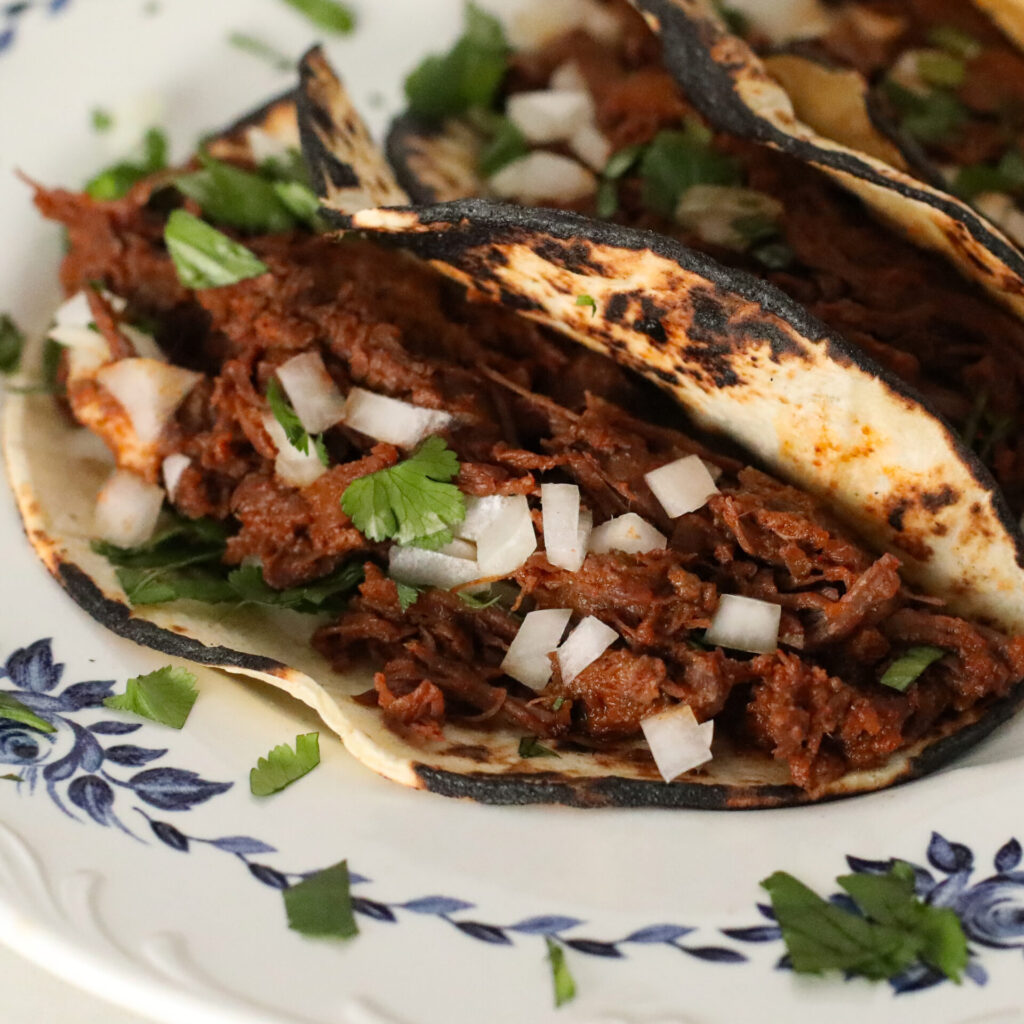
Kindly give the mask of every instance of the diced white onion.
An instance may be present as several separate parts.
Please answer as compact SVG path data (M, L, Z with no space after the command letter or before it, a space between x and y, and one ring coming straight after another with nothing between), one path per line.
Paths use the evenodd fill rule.
M483 497L466 496L466 518L455 528L459 537L478 542L492 527L494 522L504 510L517 504L513 496L492 495Z
M590 539L590 551L597 553L604 553L614 550L622 551L631 554L636 554L667 548L667 537L636 513L627 513L608 521L594 529Z
M568 140L582 124L589 124L593 118L593 104L589 93L583 90L562 90L550 89L516 93L509 97L506 107L506 113L509 119L520 131L528 142L534 145L545 145Z
M133 547L143 543L152 536L165 498L163 489L126 470L117 470L107 479L98 496L95 511L95 527L98 538L120 547Z
M597 181L594 174L577 161L565 156L544 151L535 151L508 164L489 179L490 187L499 198L513 199L526 204L536 204L546 200L566 203L587 197L596 191Z
M581 515L579 486L573 484L550 483L541 485L541 494L545 555L552 565L575 572L580 569L586 554L586 546L591 531L580 529L587 524ZM592 515L589 522L592 529Z
M581 161L595 171L601 171L606 165L612 153L611 142L592 121L581 124L574 132L569 140L569 147Z
M319 434L342 420L346 413L346 402L328 372L318 352L305 352L290 359L277 369L276 374L304 429L311 434Z
M562 682L569 683L602 655L619 637L616 631L593 616L588 616L575 628L558 650L557 654Z
M50 329L48 336L61 345L69 349L89 353L108 361L111 357L109 345L105 337L96 330L87 327L71 325L58 325Z
M63 302L56 310L54 314L54 322L59 327L71 326L86 328L93 320L93 315L88 300L87 293L82 289ZM106 296L113 304L115 299L121 306L114 306L119 311L124 305L124 301L119 299L115 296Z
M290 138L283 135L274 134L257 125L252 125L246 131L246 140L254 163L259 167L271 160L283 160L288 159L292 150L297 149L300 143L298 137Z
M700 509L718 490L704 462L696 455L689 455L645 474L644 479L670 519Z
M138 440L144 444L156 441L179 405L201 378L202 374L147 358L130 358L111 363L97 371L96 379L118 402L127 413Z
M587 82L577 62L573 60L569 60L560 65L551 75L549 79L549 88L560 91L588 91Z
M161 361L167 361L166 355L161 349L152 335L130 324L121 323L118 328L121 334L131 342L138 356Z
M164 459L162 465L162 474L166 491L169 497L173 499L175 491L183 473L191 464L190 458L182 453L174 453Z
M444 554L459 558L476 562L477 550L475 543L459 538L455 538L450 543L438 549Z
M86 290L76 293L57 308L54 315L54 326L48 334L51 339L72 350L89 351L95 358L79 360L76 365L69 368L73 377L101 356L103 363L111 359L109 344L100 332L96 329ZM163 361L167 358L151 335L129 324L121 324L118 329L132 344L138 356ZM124 311L127 303L123 298L103 289L100 294L116 314ZM69 356L73 363L75 357Z
M689 705L679 704L671 708L642 720L641 727L658 769L665 781L670 782L682 774L710 760L714 726L713 720L699 724Z
M929 94L930 88L921 76L919 68L919 58L922 50L906 50L896 59L888 70L887 77L898 85L920 96Z
M90 348L66 347L65 355L68 378L69 382L83 378L93 376L98 369L110 361L110 352L104 340L105 352Z
M393 444L400 447L412 447L428 436L443 430L450 424L452 417L446 412L419 407L403 401L355 387L350 390L345 404L344 419L346 425L377 440Z
M594 0L535 0L517 11L507 23L507 34L513 49L539 49L556 37L581 28L602 42L614 43L621 33L621 24L616 16L605 5Z
M706 460L702 460L710 475L713 481L717 483L718 479L723 475L723 469L719 466Z
M302 488L312 483L326 472L311 442L308 453L304 454L291 445L283 428L271 413L265 413L263 419L263 425L273 443L277 453L275 460L275 473L284 482L292 486Z
M501 664L501 671L538 692L546 686L551 676L553 668L549 655L556 650L572 614L570 609L547 609L530 612L526 615Z
M486 532L477 538L478 563L483 577L491 577L508 575L520 567L538 547L530 510L526 497L518 494L509 498Z
M482 576L476 561L441 551L432 551L414 547L403 547L396 544L389 550L389 575L398 582L418 586L430 586L448 590L474 581Z
M706 643L716 646L753 653L771 653L777 649L781 612L781 607L777 604L738 595L721 595L717 609L704 638Z
M675 211L675 220L707 242L738 251L745 251L751 244L750 235L742 230L742 223L750 218L774 223L779 221L783 213L783 206L778 200L762 192L746 188L708 184L690 186L682 195Z

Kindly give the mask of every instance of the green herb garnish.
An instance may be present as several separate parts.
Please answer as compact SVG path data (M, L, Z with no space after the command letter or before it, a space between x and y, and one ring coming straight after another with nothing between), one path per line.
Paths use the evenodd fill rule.
M596 213L599 218L608 219L615 215L618 209L618 181L631 170L644 153L646 146L642 144L634 144L617 151L609 159L603 171L596 198Z
M547 956L550 967L554 991L554 1001L557 1008L573 1000L576 995L576 986L572 975L567 965L563 948L549 936L545 936Z
M927 38L931 44L948 53L965 60L972 60L982 52L982 45L975 37L951 25L938 25L928 29Z
M423 117L436 119L463 114L474 108L491 109L506 71L509 49L500 21L470 2L466 8L463 34L447 54L428 56L405 80L405 92L412 112Z
M735 8L728 6L720 0L714 0L714 6L717 12L731 33L738 36L746 37L750 30L750 21L746 14Z
M18 782L22 782L25 780L22 776L12 773L6 773L0 777L2 779L6 781Z
M596 315L597 311L597 304L595 299L589 294L578 295L575 301L575 305L578 307L590 307L592 316Z
M116 566L142 569L153 568L179 568L209 562L219 562L225 549L228 533L225 525L210 519L194 519L177 518L172 524L154 534L149 540L133 548L122 548L103 541L92 541L92 551L101 555Z
M353 913L347 861L342 861L310 876L284 890L282 894L290 928L307 936L320 937L347 938L354 936L359 932Z
M267 756L258 758L257 766L250 770L250 790L254 796L266 796L280 791L307 774L320 763L318 732L297 735L294 750L286 744L278 745L268 752Z
M90 116L91 125L94 131L98 133L104 133L110 130L114 124L114 119L110 112L102 108L97 107L92 110Z
M25 339L24 335L12 318L7 313L0 314L0 374L10 374L16 371L20 364Z
M318 28L340 34L347 34L353 31L356 26L356 18L352 9L347 5L334 0L284 0L284 2L303 15Z
M933 646L916 646L908 649L906 653L892 663L881 677L880 684L902 692L923 673L926 668L941 658L947 653L944 649Z
M537 735L521 737L518 747L518 753L521 758L529 758L551 756L560 758L561 755L555 751L539 743Z
M966 940L959 920L952 909L929 906L915 896L913 868L897 861L886 875L853 874L837 878L839 884L854 900L864 917L827 902L786 872L777 872L760 883L768 892L795 972L818 974L828 970L838 970L876 980L890 979L921 960L958 983L968 958Z
M246 248L185 210L177 209L172 212L165 228L164 237L180 282L184 287L197 290L234 284L267 272L268 267Z
M493 606L501 600L501 593L488 593L484 595L473 594L463 590L457 591L460 600L467 606L475 610L482 610Z
M197 697L196 676L185 668L167 666L153 672L132 678L127 681L125 693L106 698L102 703L109 708L129 712L180 730L184 726Z
M996 192L1007 193L1024 191L1024 158L1018 148L1010 148L1002 157L997 164L982 164L968 165L960 167L953 182L953 188L956 193L969 200L984 192Z
M425 440L412 456L394 466L355 480L346 489L342 497L342 507L353 523L368 539L375 541L395 539L399 544L438 548L452 541L451 527L462 521L465 515L465 499L458 487L449 482L460 472L456 454L448 448L444 438L435 436Z
M264 61L277 70L286 71L293 70L297 62L263 40L250 34L235 31L228 36L228 41L233 47Z
M253 564L243 566L230 572L226 580L236 596L244 603L269 607L284 608L307 614L342 611L348 597L363 580L363 566L358 560L343 565L332 574L310 583L282 590L273 589L265 581L260 566Z
M315 230L320 230L321 223L319 217L320 201L309 185L300 180L279 180L273 182L273 188L280 202L298 222L307 225Z
M168 146L166 135L158 128L149 128L142 141L142 151L138 157L117 163L96 174L85 186L86 193L91 197L98 200L111 200L121 198L140 180L166 167Z
M917 56L916 64L918 73L922 81L936 88L956 88L963 84L966 76L966 65L963 59L947 52L937 51L922 51Z
M414 586L396 581L396 586L398 594L398 599L403 612L413 605L423 593L422 589Z
M486 178L491 177L507 165L528 154L529 147L525 138L519 128L510 119L502 117L497 119L492 128L490 141L482 149L478 163L479 172Z
M266 387L266 397L272 413L284 432L290 445L302 454L309 454L310 436L302 425L297 414L287 398L282 387L276 377L271 377Z
M902 129L914 138L923 143L937 143L951 137L967 118L966 110L956 97L939 89L925 95L920 95L889 79L883 83L883 89L899 118Z
M688 118L682 131L661 131L644 151L640 165L640 171L643 181L643 201L648 208L666 216L673 216L684 191L697 184L742 185L742 178L739 165L734 159L718 153L711 148L712 133L696 118Z
M5 719L21 723L44 733L52 733L57 730L52 724L34 713L21 702L9 694L0 692L0 719Z

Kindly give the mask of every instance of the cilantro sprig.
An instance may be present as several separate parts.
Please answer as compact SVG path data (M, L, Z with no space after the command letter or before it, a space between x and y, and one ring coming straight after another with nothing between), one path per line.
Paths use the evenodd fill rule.
M541 744L537 736L533 735L521 737L518 747L518 753L521 758L529 758L549 756L562 757L557 752Z
M340 34L348 34L356 28L356 17L351 7L336 0L283 0L286 4L304 16L319 29Z
M290 928L306 936L326 938L351 938L359 932L353 913L347 862L343 860L337 864L323 870L286 889L282 893Z
M266 756L258 759L257 764L250 772L250 790L254 796L266 796L279 792L311 771L320 763L319 734L315 732L296 736L294 749L286 744L280 744L271 749Z
M302 454L309 454L311 442L323 466L329 466L329 459L323 435L311 437L303 426L297 414L287 398L281 385L276 377L272 377L267 385L266 396L272 413L282 428L290 445Z
M968 960L967 942L959 920L952 909L929 906L915 896L913 867L896 861L886 875L854 874L838 877L838 884L848 893L862 914L853 913L827 901L786 872L776 872L760 884L768 891L795 972L818 974L832 969L876 980L891 979L919 961L929 965L958 983Z
M267 266L245 247L185 210L177 209L172 212L165 227L164 238L180 282L184 287L197 290L231 285L267 272Z
M19 367L25 340L23 333L9 314L3 313L0 317L0 374L10 374L15 372Z
M558 1008L573 1000L576 995L576 985L565 958L565 951L557 941L548 936L545 938L547 953L547 957L552 977L555 1007Z
M52 733L57 730L52 724L34 713L24 704L9 694L0 692L0 719L5 719L25 725L45 733Z
M85 186L86 193L95 200L111 200L121 198L140 180L167 167L168 144L167 137L160 129L153 127L146 132L141 143L140 152L134 157L114 164L95 175Z
M372 541L394 540L403 545L413 545L435 549L452 541L451 529L465 518L465 499L459 488L450 482L458 473L460 468L456 454L448 448L444 438L435 436L429 438L407 459L394 466L357 479L348 486L342 496L342 508L359 531Z
M129 679L124 693L106 698L103 703L107 707L136 714L179 730L184 726L198 695L195 675L187 669L173 666L166 666L155 671Z

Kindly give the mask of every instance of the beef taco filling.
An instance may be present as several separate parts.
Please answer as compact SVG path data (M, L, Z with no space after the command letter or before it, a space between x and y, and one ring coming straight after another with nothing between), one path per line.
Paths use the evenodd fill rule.
M817 501L734 457L710 450L681 429L679 409L602 357L571 346L503 309L474 304L422 264L362 241L331 242L293 222L240 231L235 209L215 202L216 180L202 200L184 199L163 174L108 202L62 191L38 191L37 205L69 233L61 280L69 295L52 336L64 346L59 375L71 415L106 441L118 464L97 500L97 547L116 565L127 596L137 605L184 598L221 604L260 603L318 613L311 643L339 671L369 661L377 673L362 700L411 742L430 742L451 722L519 730L523 757L633 745L670 780L700 765L725 744L761 750L788 765L794 783L812 793L852 769L870 768L964 710L988 705L1024 678L1024 637L1011 637L946 613L941 599L916 593L901 580L899 559L870 552ZM206 170L222 181L231 171L207 161Z
M717 132L701 120L660 62L659 42L627 4L593 4L601 16L562 33L536 36L519 50L498 49L496 85L484 101L440 96L419 69L407 81L412 117L398 121L392 133L390 151L415 199L456 197L427 192L408 144L437 131L475 159L474 179L452 174L451 187L534 204L557 206L668 234L722 262L770 281L921 392L952 423L994 473L1017 514L1024 512L1024 424L1017 415L1024 376L1024 326L933 254L919 249L874 220L865 207L818 171L782 153ZM428 159L444 170L445 149L428 152ZM472 24L464 40L480 37Z

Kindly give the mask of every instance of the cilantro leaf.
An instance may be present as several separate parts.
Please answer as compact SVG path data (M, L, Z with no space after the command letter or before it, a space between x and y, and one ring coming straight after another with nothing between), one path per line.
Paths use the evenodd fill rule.
M269 269L252 252L222 233L186 211L179 209L172 211L165 228L164 237L179 279L184 287L197 290L225 286L265 273Z
M173 666L168 666L127 680L125 693L106 698L102 703L109 708L129 712L178 729L184 726L198 695L195 675L187 669Z
M351 562L343 565L332 574L310 583L278 591L265 583L261 567L254 564L241 566L228 574L227 581L237 599L245 603L290 609L298 612L310 614L338 611L343 608L345 600L363 579L363 566L358 562Z
M923 143L936 143L950 138L967 118L966 109L954 95L939 89L922 96L890 79L886 79L883 85L884 92L899 118L901 128L914 138Z
M321 871L286 889L282 893L290 928L307 936L322 937L347 938L354 936L359 932L353 913L347 862L343 860L337 864Z
M291 446L303 454L308 454L310 439L298 416L288 400L282 387L276 377L272 377L267 384L266 397L272 413L282 428Z
M307 774L320 763L318 732L297 735L294 750L286 744L277 745L264 757L258 758L257 766L250 770L250 790L254 796L265 796L281 791L295 781Z
M110 112L100 107L95 107L90 114L90 120L93 130L99 133L104 133L110 130L114 124L114 119Z
M24 780L23 776L12 773L6 773L0 777L0 779L7 781L18 782L23 782Z
M354 480L342 494L342 508L359 530L371 541L395 540L400 544L439 547L451 541L451 528L465 517L465 499L458 487L448 482L460 472L457 457L442 438L435 436L428 439L407 459L394 466Z
M275 180L272 186L280 202L298 222L307 224L315 230L319 230L321 225L319 214L320 202L314 191L307 184L300 180Z
M941 648L933 646L918 646L907 649L906 653L892 663L880 679L881 684L902 692L923 673L927 667L944 656L947 652Z
M959 194L970 200L982 192L1020 192L1024 187L1024 157L1019 149L1015 147L1007 150L996 164L979 164L960 166L953 183L953 188Z
M396 581L396 586L400 605L403 612L413 605L418 599L422 593L422 589L414 586Z
M296 66L297 62L263 40L251 34L236 31L229 34L228 42L237 49L265 61L278 71L290 71Z
M966 65L963 59L947 52L937 51L922 51L917 56L916 64L918 74L922 81L935 87L956 88L963 84L966 76Z
M597 304L595 299L590 294L583 294L576 297L575 304L578 307L590 307L592 317L597 314Z
M134 548L124 548L102 541L93 541L90 546L94 552L103 556L115 566L138 569L157 568L175 569L198 564L219 562L225 550L228 530L224 525L214 520L177 518L172 524L156 533L148 540Z
M116 575L130 603L137 606L160 604L178 600L194 600L206 603L221 603L237 600L238 596L225 578L223 573L203 567L183 570L160 568L149 569L121 567L116 570Z
M505 74L509 49L500 21L470 2L466 7L464 32L447 54L428 56L405 80L405 92L412 112L422 117L437 119L462 114L473 108L491 109Z
M501 599L502 594L489 592L483 595L473 594L463 590L457 591L460 600L467 606L475 610L480 610L488 608L498 603Z
M547 756L562 757L557 752L539 743L537 735L523 736L518 744L518 753L521 758L529 758Z
M150 128L143 137L141 154L132 159L119 162L99 172L85 186L86 193L91 197L98 200L111 200L121 198L140 180L166 167L168 146L166 135L158 128Z
M553 982L555 1007L557 1008L573 1000L576 995L576 989L575 982L566 962L564 950L556 941L549 936L545 936L547 955Z
M284 2L304 16L315 26L326 31L344 34L352 32L356 26L355 14L349 6L334 0L284 0Z
M13 373L19 368L24 342L24 335L15 322L7 313L0 314L0 373L5 374Z
M5 719L21 723L44 733L52 733L57 730L52 724L34 713L21 702L9 694L0 692L0 719Z
M978 39L966 32L954 26L946 24L940 24L930 28L927 33L929 43L949 53L967 60L975 59L982 51L982 46Z
M482 149L478 163L479 172L486 178L491 177L507 165L524 156L530 151L525 137L520 130L509 118L502 117L497 119L489 142Z

